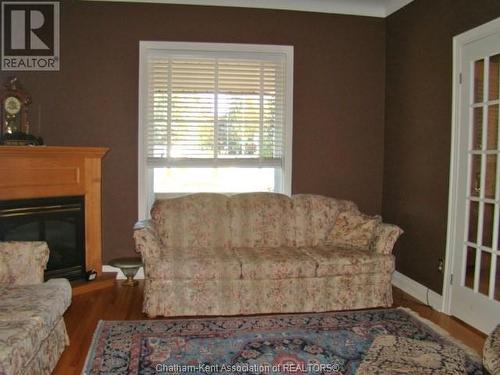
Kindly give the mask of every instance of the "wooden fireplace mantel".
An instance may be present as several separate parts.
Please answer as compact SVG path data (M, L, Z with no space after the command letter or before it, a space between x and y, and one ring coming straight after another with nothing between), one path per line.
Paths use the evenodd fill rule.
M101 160L107 152L108 148L86 147L23 146L0 146L0 200L71 196L85 196L85 218L86 270L95 269L100 276L102 270L101 209Z

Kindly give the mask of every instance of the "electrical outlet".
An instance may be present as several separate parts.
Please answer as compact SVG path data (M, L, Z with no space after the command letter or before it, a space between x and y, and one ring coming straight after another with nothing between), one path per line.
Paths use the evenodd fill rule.
M444 260L443 258L439 258L438 261L438 268L437 266L438 272L443 273L444 269Z

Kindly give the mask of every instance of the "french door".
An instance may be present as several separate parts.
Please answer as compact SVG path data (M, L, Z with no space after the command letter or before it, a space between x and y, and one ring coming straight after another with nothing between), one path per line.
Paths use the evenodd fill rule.
M499 127L500 51L500 22L496 22L497 28L489 28L489 32L480 36L476 40L468 41L459 47L458 60L454 62L460 71L457 97L455 133L456 140L452 157L456 164L455 173L449 182L454 185L455 201L451 211L454 225L451 253L453 257L452 274L450 280L450 313L485 332L491 331L500 321L500 135Z

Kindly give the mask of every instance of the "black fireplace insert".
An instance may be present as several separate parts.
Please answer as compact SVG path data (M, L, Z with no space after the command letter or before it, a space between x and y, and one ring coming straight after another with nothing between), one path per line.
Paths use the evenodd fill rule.
M76 196L74 197L40 198L34 199L8 200L0 201L0 241L47 241L50 250L50 254L44 279L63 277L72 280L85 279L85 238L84 215L84 197Z

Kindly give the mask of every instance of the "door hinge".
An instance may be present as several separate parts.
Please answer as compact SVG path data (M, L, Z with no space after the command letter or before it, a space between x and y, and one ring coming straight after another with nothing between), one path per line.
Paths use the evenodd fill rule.
M450 285L453 285L453 274L450 274Z
M462 84L462 73L459 73L459 84Z

